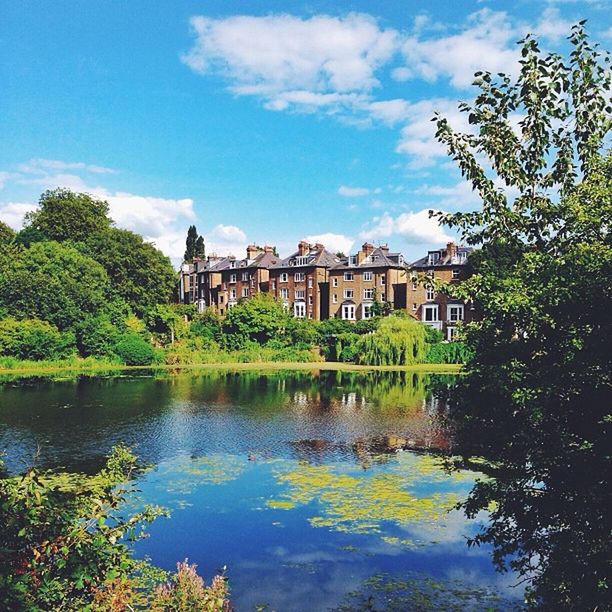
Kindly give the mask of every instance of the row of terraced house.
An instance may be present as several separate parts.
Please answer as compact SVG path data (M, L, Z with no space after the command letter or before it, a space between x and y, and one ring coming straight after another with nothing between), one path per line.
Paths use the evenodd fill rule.
M357 320L371 318L373 303L388 303L395 309L406 310L417 319L442 331L446 339L452 340L458 322L474 320L474 308L435 290L434 283L420 282L420 277L453 283L461 282L467 275L467 261L470 249L450 242L443 248L428 251L426 256L410 264L406 263L402 254L390 252L386 245L376 247L366 242L356 254L343 257L333 254L320 243L312 244L301 240L296 252L286 258L279 257L273 247L248 245L245 258L208 256L182 265L179 278L179 302L196 304L199 311L210 308L223 315L241 300L263 293L272 294L289 308L296 317L322 320L334 317L347 320Z

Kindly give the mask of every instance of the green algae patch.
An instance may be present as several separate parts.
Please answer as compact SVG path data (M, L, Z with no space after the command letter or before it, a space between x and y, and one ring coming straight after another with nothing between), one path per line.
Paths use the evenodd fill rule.
M397 457L391 468L383 472L373 470L368 475L363 472L352 474L341 464L313 465L303 462L292 462L282 467L275 467L273 471L276 481L286 489L278 498L268 501L268 507L290 509L311 504L316 507L316 513L307 520L312 527L324 527L335 531L366 534L387 533L389 525L404 527L419 525L437 526L442 524L445 516L462 498L456 490L458 483L455 477L444 472L439 459L433 456L404 453ZM415 547L415 542L406 538L397 538L387 535L382 538L391 544ZM473 482L473 476L463 476L466 481Z

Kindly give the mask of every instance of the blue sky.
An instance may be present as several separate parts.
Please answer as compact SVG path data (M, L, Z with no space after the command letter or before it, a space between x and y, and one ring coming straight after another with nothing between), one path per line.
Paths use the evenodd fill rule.
M545 49L563 51L571 24L587 17L592 37L608 47L612 36L609 1L484 1L386 2L172 1L34 0L0 4L0 218L17 229L44 189L60 185L108 199L116 224L142 233L175 259L182 254L187 225L195 223L212 251L242 255L247 242L276 244L283 255L292 251L299 238L319 239L335 250L353 251L365 240L384 242L415 260L425 249L442 245L450 233L427 218L427 209L468 210L479 204L433 137L432 112L439 109L460 129L464 120L457 111L457 101L472 98L471 77L475 70L516 72L517 42L527 31L537 33Z

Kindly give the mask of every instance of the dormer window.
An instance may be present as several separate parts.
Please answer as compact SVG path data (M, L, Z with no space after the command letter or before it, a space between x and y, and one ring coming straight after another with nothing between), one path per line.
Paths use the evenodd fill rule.
M307 256L299 256L295 258L295 265L301 266L303 265L307 265L309 262L309 257Z
M232 260L231 262L230 260L230 268L232 269L236 268L236 261Z
M349 256L349 265L356 265L357 261L357 257L355 256Z
M439 252L435 251L436 252L429 252L428 257L428 263L429 265L433 265L439 261L440 256Z

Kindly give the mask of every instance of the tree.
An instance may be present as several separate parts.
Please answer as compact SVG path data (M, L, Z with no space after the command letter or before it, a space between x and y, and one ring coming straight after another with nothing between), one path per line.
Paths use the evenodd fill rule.
M610 495L605 476L611 471L605 428L610 421L609 410L612 387L609 339L612 328L612 242L610 234L612 158L601 151L610 127L610 74L604 57L589 42L581 23L572 30L569 62L554 54L543 55L532 36L522 41L521 71L515 83L509 76L477 72L475 84L481 89L473 105L459 105L477 131L473 134L456 134L445 119L437 116L437 135L482 200L481 211L439 215L444 223L459 230L468 243L482 247L472 258L474 276L450 293L474 302L483 319L466 327L466 341L472 352L465 373L450 394L451 415L456 431L454 453L462 456L454 464L473 466L491 477L477 482L463 506L469 517L489 508L491 520L470 543L491 542L497 568L513 567L528 583L527 595L530 603L549 609L604 609L609 601L607 563L610 557Z
M142 236L124 229L110 228L105 231L89 238L78 244L77 248L103 266L107 273L115 296L124 301L141 317L158 303L168 303L172 298L176 284L175 272L169 259L153 245L143 240Z
M186 248L184 256L184 262L192 262L196 254L196 246L198 238L197 230L195 225L191 225L188 229L186 240Z
M81 241L103 232L111 226L112 222L108 216L109 208L107 201L98 200L85 193L76 193L64 188L44 191L39 200L39 208L25 216L31 233L38 239L62 241L66 240Z
M73 247L55 242L34 243L29 249L20 250L11 264L0 269L0 308L4 307L8 313L18 318L37 318L50 322L61 330L71 329L87 314L93 315L104 310L111 300L111 287L105 270L99 263L81 253Z
M206 258L205 257L205 244L203 236L199 235L197 239L195 245L195 257L202 259Z
M8 225L1 221L0 222L0 244L6 244L11 242L16 238L16 233Z

